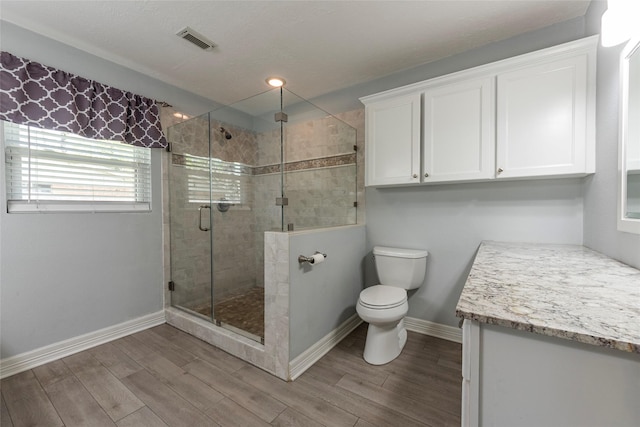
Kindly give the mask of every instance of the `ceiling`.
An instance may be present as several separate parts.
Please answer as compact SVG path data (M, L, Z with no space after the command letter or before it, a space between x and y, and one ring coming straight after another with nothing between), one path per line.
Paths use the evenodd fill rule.
M427 1L86 1L15 1L1 0L0 15L2 19L223 104L229 104L268 89L264 80L268 75L285 76L288 89L307 99L378 78L406 69L585 14L590 1L551 0ZM216 42L217 48L205 51L174 35L187 25Z

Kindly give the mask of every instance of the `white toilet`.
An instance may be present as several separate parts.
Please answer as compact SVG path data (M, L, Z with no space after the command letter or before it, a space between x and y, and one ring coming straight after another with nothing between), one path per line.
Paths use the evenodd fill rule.
M403 320L408 311L407 290L419 288L424 281L428 251L375 246L373 250L376 268L381 284L366 288L360 294L356 310L361 319L369 324L364 352L365 361L374 365L380 365L388 363L398 356L406 343L407 335Z

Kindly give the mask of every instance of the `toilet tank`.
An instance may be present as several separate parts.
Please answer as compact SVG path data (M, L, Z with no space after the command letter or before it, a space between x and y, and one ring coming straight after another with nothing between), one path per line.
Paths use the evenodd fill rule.
M424 250L407 249L376 246L373 250L377 274L382 285L392 286L407 289L415 289L421 286L424 280L426 271L426 263L428 252Z

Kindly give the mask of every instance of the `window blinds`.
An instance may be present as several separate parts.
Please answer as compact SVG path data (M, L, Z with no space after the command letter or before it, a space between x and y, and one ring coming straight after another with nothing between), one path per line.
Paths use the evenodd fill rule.
M187 155L183 156L183 164L189 171L187 178L187 185L188 199L190 203L216 203L222 201L236 205L247 204L247 197L250 192L251 167L239 163L229 162L218 159Z
M111 141L103 141L84 138L73 134L4 122L5 167L8 207L8 211L85 210L150 210L151 190L150 149Z

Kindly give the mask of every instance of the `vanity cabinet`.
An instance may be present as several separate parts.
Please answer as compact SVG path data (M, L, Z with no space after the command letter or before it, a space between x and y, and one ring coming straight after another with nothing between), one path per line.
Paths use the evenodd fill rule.
M637 322L640 317L640 271L581 245L494 242L486 241L480 244L456 307L456 316L463 318L461 423L463 427L493 426L518 427L561 427L640 426L640 329Z
M562 45L361 98L365 105L366 135L365 164L365 186L375 186L486 180L572 176L582 176L595 172L595 57L597 37L591 37Z
M554 337L544 336L500 326L491 325L465 319L463 325L462 404L461 427L500 426L536 427L541 426L557 427L566 426L640 426L640 408L636 402L640 391L640 355Z

